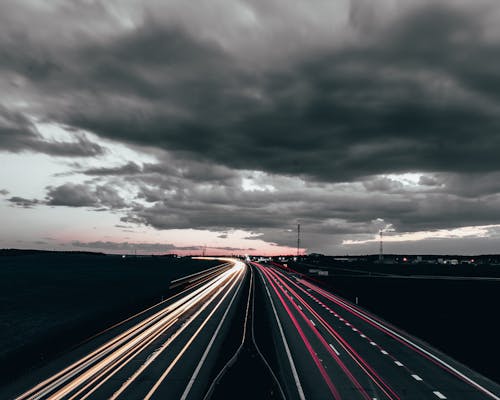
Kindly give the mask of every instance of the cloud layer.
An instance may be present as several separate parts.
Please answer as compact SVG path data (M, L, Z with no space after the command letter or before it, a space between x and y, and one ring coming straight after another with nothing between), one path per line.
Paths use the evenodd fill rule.
M30 200L17 194L9 199L11 204L26 208L41 205L95 208L121 213L123 221L150 226L160 230L193 228L223 232L240 229L255 233L270 242L293 246L294 238L289 233L299 221L319 244L323 235L332 235L332 242L341 243L343 238L376 233L373 221L380 217L400 232L428 231L498 223L500 158L499 83L500 42L499 13L493 0L467 1L356 0L335 2L309 1L218 1L216 14L212 2L200 1L196 8L177 2L81 2L33 7L30 2L4 1L0 7L0 88L5 93L0 110L0 150L10 152L33 151L60 157L81 157L91 161L70 172L87 180L48 185L45 198ZM107 148L82 132L153 155L156 162L133 161L110 165L102 162ZM66 127L72 141L49 140L37 131L36 121L49 121ZM63 25L49 24L57 18Z

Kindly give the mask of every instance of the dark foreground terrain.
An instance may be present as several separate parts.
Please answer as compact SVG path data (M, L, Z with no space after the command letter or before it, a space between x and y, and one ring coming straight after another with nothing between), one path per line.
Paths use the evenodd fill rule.
M492 280L487 279L489 274L470 273L472 279L459 279L459 275L466 275L465 267L433 277L428 275L433 272L428 266L424 277L396 276L397 266L389 266L391 276L381 276L376 273L389 273L377 266L371 274L361 273L357 274L344 271L329 270L330 276L310 276L314 281L319 282L333 292L355 302L357 297L360 306L378 315L394 325L426 341L433 346L496 382L500 382L500 370L497 363L500 358L500 346L498 340L500 322L497 309L500 302L500 281L496 278L497 270ZM305 272L311 266L290 265ZM419 268L413 267L414 273Z
M169 285L171 280L214 266L218 262L192 260L187 258L157 257L126 257L108 255L86 254L33 253L33 254L0 255L0 365L10 367L2 370L0 385L45 363L57 355L69 349L115 323L159 301L169 294Z

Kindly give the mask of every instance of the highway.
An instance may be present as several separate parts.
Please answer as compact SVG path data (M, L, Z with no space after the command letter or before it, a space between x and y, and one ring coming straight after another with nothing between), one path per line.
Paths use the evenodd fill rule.
M242 287L249 268L241 261L228 259L218 267L172 282L172 287L179 286L181 291L158 305L124 321L112 328L113 336L82 357L72 362L15 398L19 400L38 399L152 399L162 398L199 399L210 383L211 371L223 341L221 333L230 321L238 298L244 295Z
M172 281L170 286L175 295L107 329L64 358L56 360L45 369L24 380L19 388L0 398L31 399L172 399L269 398L297 400L314 399L380 400L419 399L500 400L500 386L365 310L326 290L297 272L276 264L245 263L236 259L221 259L222 265Z
M353 304L305 279L299 273L274 266L252 263L268 298L270 315L273 320L272 333L278 355L278 374L288 399L362 399L366 400L383 399L457 399L464 400L487 399L500 400L499 386L422 342Z

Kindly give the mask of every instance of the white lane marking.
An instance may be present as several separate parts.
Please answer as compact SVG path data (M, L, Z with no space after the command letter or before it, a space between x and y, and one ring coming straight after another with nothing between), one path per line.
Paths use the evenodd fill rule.
M276 320L280 333L290 365L295 382L298 392L299 397L301 400L305 400L305 396L297 372L290 350L279 318L273 301L267 285L264 277L261 271L257 268L266 289Z
M346 324L347 326L351 326L351 324L347 322Z
M316 326L313 320L310 319L310 323L311 322L313 326Z
M381 353L385 355L388 355L388 352L384 350L381 350Z
M363 334L359 335L363 338L365 338L367 337Z
M235 299L241 288L244 279L241 279L240 283L224 313L222 318L219 323L205 351L202 356L182 395L180 400L185 400L187 397L206 359L221 328L225 321L233 303Z
M396 360L395 363L396 365L401 367L402 366L404 365L400 362Z
M302 308L299 304L298 307L301 311L302 309Z
M373 346L376 346L376 343L372 341L369 343Z
M353 327L352 330L356 332L358 331L358 329Z
M330 343L329 344L329 345L337 355L338 357L340 354L336 348Z
M435 391L433 392L438 398L443 399L447 399L447 397L443 395L443 394L438 391Z
M419 381L423 381L423 379L419 376L415 374L410 375L416 380Z

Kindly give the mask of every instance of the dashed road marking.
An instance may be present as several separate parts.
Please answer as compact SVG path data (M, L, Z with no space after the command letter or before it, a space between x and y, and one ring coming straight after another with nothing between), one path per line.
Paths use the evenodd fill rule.
M423 379L419 376L415 374L410 375L416 380L419 381L423 381Z
M381 353L385 355L389 354L388 353L387 351L383 350L381 350Z
M329 345L337 355L338 357L340 354L334 346L330 343L329 344Z
M394 361L396 365L401 367L402 366L404 365L400 362L396 360L397 361Z
M440 399L447 399L447 397L443 395L443 394L438 391L434 391L433 393Z

